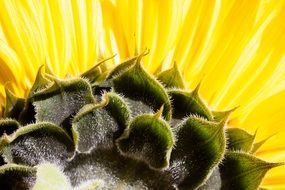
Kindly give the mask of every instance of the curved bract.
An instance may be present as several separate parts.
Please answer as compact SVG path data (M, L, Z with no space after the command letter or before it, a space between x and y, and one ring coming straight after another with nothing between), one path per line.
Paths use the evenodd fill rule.
M281 164L265 162L253 156L251 152L258 148L254 143L254 136L241 129L226 129L227 119L231 111L217 112L211 111L199 95L198 88L192 92L186 92L181 76L177 67L159 74L158 79L144 70L141 64L141 59L144 54L128 60L107 73L102 71L98 65L85 73L83 78L74 78L61 80L40 71L27 99L21 99L21 106L16 103L20 100L7 90L7 104L4 118L0 120L0 152L1 156L0 177L0 186L9 189L92 189L208 189L214 187L220 189L258 189L265 174L268 170Z

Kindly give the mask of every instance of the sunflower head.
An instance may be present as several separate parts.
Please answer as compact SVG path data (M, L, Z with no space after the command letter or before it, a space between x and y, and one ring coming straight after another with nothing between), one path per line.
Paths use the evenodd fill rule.
M64 1L44 1L27 0L23 1L0 1L0 188L9 189L211 189L284 189L284 167L280 167L284 161L284 99L285 1L245 1L176 1L170 0L156 1L150 0L138 1L134 0Z
M0 169L0 187L14 188L55 189L61 188L90 189L98 188L149 189L207 189L215 187L221 189L257 189L267 171L272 168L281 165L277 163L270 163L260 160L251 154L258 148L254 142L254 136L241 129L235 128L226 129L227 120L231 111L221 112L212 111L199 96L199 86L192 92L183 89L184 83L177 66L153 76L146 71L140 63L144 53L122 63L110 71L102 72L100 66L104 61L76 78L59 79L43 72L41 67L35 81L26 99L17 98L7 90L7 102L4 113L4 118L0 120L1 131L0 146L2 165Z

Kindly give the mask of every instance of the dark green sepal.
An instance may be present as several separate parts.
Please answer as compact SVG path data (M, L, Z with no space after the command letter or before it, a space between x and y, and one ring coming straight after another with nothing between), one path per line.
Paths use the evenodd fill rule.
M164 106L163 115L168 122L171 118L172 112L169 97L163 86L154 78L145 71L142 67L140 61L141 58L138 58L135 65L128 70L117 77L113 79L113 84L115 91L121 93L127 97L136 101L141 101L149 106L153 107L153 110L158 110L163 104Z
M168 167L171 151L174 144L174 136L169 125L163 120L159 118L162 111L162 108L159 112L154 115L145 114L137 117L132 120L129 127L124 132L121 137L120 137L115 141L121 153L124 155L146 162L151 168L160 169Z
M33 124L22 127L10 135L3 135L0 139L0 151L9 163L13 163L22 164L33 166L43 162L59 163L60 162L65 163L74 153L74 143L65 130L59 127L54 124L46 122L41 123Z
M36 180L36 172L37 174L36 168L21 165L13 164L7 164L0 166L0 187L7 190L14 189L20 190L23 189L32 189Z
M60 80L55 78L52 84L46 88L35 93L32 97L32 101L36 111L36 121L47 121L52 122L58 125L62 125L69 122L71 115L76 113L86 104L96 102L92 94L92 90L90 84L85 80L81 78L77 78L64 80Z
M117 94L113 92L109 92L104 95L107 100L108 98L108 103L105 107L105 108L112 116L117 122L119 124L120 128L115 138L119 137L127 127L128 126L131 119L131 113L129 108L125 101L122 97Z
M164 84L166 88L177 88L184 89L185 86L184 85L183 79L181 73L179 71L178 67L176 63L174 63L174 66L170 69L162 72L158 75L157 79Z
M0 119L0 137L5 134L8 135L12 134L15 131L20 127L20 125L16 120L10 119Z
M228 151L223 162L220 166L220 170L222 182L222 190L229 190L227 189L236 190L251 190L258 189L261 182L267 171L275 167L280 166L284 164L278 163L269 163L255 157L247 153L233 151Z
M16 97L11 91L6 88L5 87L6 99L6 103L4 111L4 116L5 118L9 118L18 119L19 116L25 105L25 99Z
M108 93L103 95L102 101L98 104L90 104L83 107L74 118L72 125L72 133L76 148L78 152L88 152L92 149L97 148L109 148L113 146L113 141L122 134L124 130L127 126L129 122L130 118L130 113L128 108L122 98L117 95L113 93Z
M173 171L177 173L176 170L183 171L178 174L176 183L180 189L194 189L198 187L204 183L210 175L213 170L220 162L223 158L225 151L226 147L226 143L224 126L224 122L216 123L218 122L212 122L200 117L195 116L191 116L175 129L176 135L176 145L172 153L171 158L171 163L172 167L174 167Z
M249 152L252 149L255 137L255 135L252 135L245 131L245 130L238 128L229 128L225 131L227 131L228 143L228 149L231 150L240 150L245 152Z
M206 105L199 96L198 91L198 86L193 92L189 92L181 90L169 90L168 92L170 96L172 101L173 111L173 117L176 118L181 119L192 114L196 114L201 116L204 117L209 120L213 120L213 117L211 112Z

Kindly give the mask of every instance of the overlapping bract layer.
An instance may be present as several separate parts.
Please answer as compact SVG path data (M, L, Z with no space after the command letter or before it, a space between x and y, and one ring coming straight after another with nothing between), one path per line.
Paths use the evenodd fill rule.
M222 112L211 111L199 96L198 87L192 92L188 92L183 89L183 81L177 67L163 72L158 75L158 80L143 69L140 62L143 55L139 55L123 63L110 72L101 72L98 64L78 78L60 80L52 76L44 74L40 69L35 83L27 99L19 99L7 91L7 102L5 112L6 119L0 119L0 149L2 166L0 166L0 186L11 188L26 189L32 188L37 189L86 189L91 188L158 189L257 189L266 172L273 167L281 165L265 162L249 154L256 149L258 144L254 144L254 136L240 129L226 129L225 125L230 111Z

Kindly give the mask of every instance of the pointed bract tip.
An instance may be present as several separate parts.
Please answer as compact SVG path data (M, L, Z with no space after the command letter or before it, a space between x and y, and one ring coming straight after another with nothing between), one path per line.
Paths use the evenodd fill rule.
M12 104L14 105L18 98L17 97L13 92L6 87L6 85L4 86L6 98L6 107L5 111L7 109L7 105Z
M178 65L176 61L175 60L172 68L178 71L179 71Z
M259 128L256 128L256 129L253 136L254 136L254 140L255 139L258 132Z
M118 55L116 54L115 54L111 56L104 59L103 59L93 66L93 68L95 68L99 66L103 63L112 59L116 56Z
M44 69L45 74L50 74L51 76L53 72L52 71L50 67L49 66L47 59L45 59L45 63L43 64L44 66L45 71Z
M8 83L5 83L4 88L6 96L6 100L8 96L9 97L12 97L10 96L15 97L15 95L10 91L12 90L9 90L8 86L7 88ZM10 81L9 83L11 83Z
M285 165L285 162L280 162L276 163L267 163L269 169L270 167L270 169L278 167L283 166Z
M38 74L41 73L41 74L45 73L45 68L46 66L47 65L44 64L40 65L40 66L38 70Z
M239 106L235 107L231 109L227 110L223 113L225 113L225 119L228 119L229 117Z
M180 74L181 75L178 65L176 61L175 60L172 68L175 72Z
M254 143L254 145L251 151L251 153L253 153L257 152L258 149L267 141L274 136L278 134L276 133L273 134L262 140L258 142ZM255 132L254 137L255 138L259 129L258 127Z
M154 115L155 118L159 119L161 116L163 112L164 108L164 103L160 108Z
M199 90L201 85L201 81L200 81L192 92L193 95L198 95L199 94Z
M224 112L228 112L226 113L230 114L237 110L240 106L237 106L233 108L226 111Z
M141 68L141 61L143 57L149 54L149 49L145 49L137 58L137 60L135 66L135 67L140 68Z
M150 49L146 48L145 48L142 53L137 57L140 58L141 58L149 54L150 53Z

